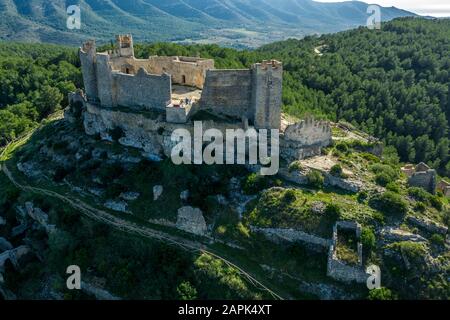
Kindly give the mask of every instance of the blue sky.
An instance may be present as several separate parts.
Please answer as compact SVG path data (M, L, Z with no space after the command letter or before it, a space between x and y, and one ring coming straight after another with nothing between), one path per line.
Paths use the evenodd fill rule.
M394 6L399 8L408 10L421 15L428 15L438 17L450 17L450 0L386 0L374 0L372 1L366 0L362 2L373 3L378 4L384 6ZM344 0L314 0L320 2L341 2Z

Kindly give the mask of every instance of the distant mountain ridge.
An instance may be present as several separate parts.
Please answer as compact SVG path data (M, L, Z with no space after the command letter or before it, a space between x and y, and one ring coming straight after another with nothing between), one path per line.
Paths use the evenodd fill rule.
M290 37L300 37L307 34L336 32L365 24L368 17L366 3L355 1L336 3L322 3L309 0L79 0L0 0L0 22L1 40L36 41L76 45L85 38L94 37L102 41L108 41L114 33L132 32L137 41L168 41L211 42L234 46L238 44L251 47ZM79 4L81 8L82 30L70 30L66 28L66 8L72 4ZM382 21L405 16L414 16L413 13L392 7L381 9Z

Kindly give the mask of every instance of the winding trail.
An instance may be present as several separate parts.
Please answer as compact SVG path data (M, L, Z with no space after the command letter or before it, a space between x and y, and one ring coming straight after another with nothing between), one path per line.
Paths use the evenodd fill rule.
M20 184L14 177L4 161L0 166L2 171L15 186L21 190L49 197L55 198L69 205L84 215L94 220L108 225L114 228L127 233L141 236L147 238L159 240L181 248L187 251L205 253L223 261L226 265L237 270L239 274L255 287L261 290L268 292L274 299L283 300L281 296L270 289L265 285L259 281L252 275L225 258L216 253L206 245L199 242L186 239L144 226L139 225L117 217L105 211L97 209L89 205L78 199L49 190ZM8 147L6 147L0 155L1 159ZM25 139L29 137L28 135L21 139Z

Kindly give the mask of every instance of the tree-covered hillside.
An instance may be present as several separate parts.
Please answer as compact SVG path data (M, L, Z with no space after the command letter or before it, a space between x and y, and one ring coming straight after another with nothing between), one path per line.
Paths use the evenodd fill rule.
M57 46L47 45L14 44L0 43L0 147L24 133L50 114L67 105L67 94L82 86L81 75L75 49Z
M450 99L450 19L443 20L409 19L400 19L384 24L381 31L374 31L363 28L331 35L281 42L266 46L257 51L263 55L275 57L283 61L285 68L284 104L287 111L299 115L308 112L325 116L333 120L346 120L392 145L396 147L402 160L416 162L425 161L450 175L449 150Z

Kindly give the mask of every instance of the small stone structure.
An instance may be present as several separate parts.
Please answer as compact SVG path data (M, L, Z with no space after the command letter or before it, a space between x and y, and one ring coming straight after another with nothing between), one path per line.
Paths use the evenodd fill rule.
M320 155L322 148L331 144L332 140L332 131L329 122L321 121L316 121L312 118L308 118L297 123L293 124L287 126L280 142L280 151L283 158L291 162L300 159Z
M364 283L366 282L369 276L366 272L363 265L362 252L362 245L360 241L361 233L361 227L358 223L350 221L338 221L333 228L333 233L332 244L330 245L329 252L327 270L327 275L337 280L349 283L351 282ZM352 266L339 259L337 255L337 246L339 229L344 230L350 230L354 231L358 240L357 248L358 254L358 263L356 266Z
M405 166L401 168L401 170L407 177L411 177L415 172L415 168L413 164L406 164Z
M428 166L424 163L420 163L415 167L413 172L411 171L411 167L409 166L402 168L402 171L408 175L409 175L408 183L410 186L422 188L431 193L434 194L436 190L437 176L436 171Z
M197 208L195 208L188 206L186 206L179 209L177 218L176 227L181 230L191 233L202 236L207 233L207 226L201 210Z
M441 180L437 185L437 190L441 192L442 192L443 195L450 198L450 182L448 182L445 180Z

